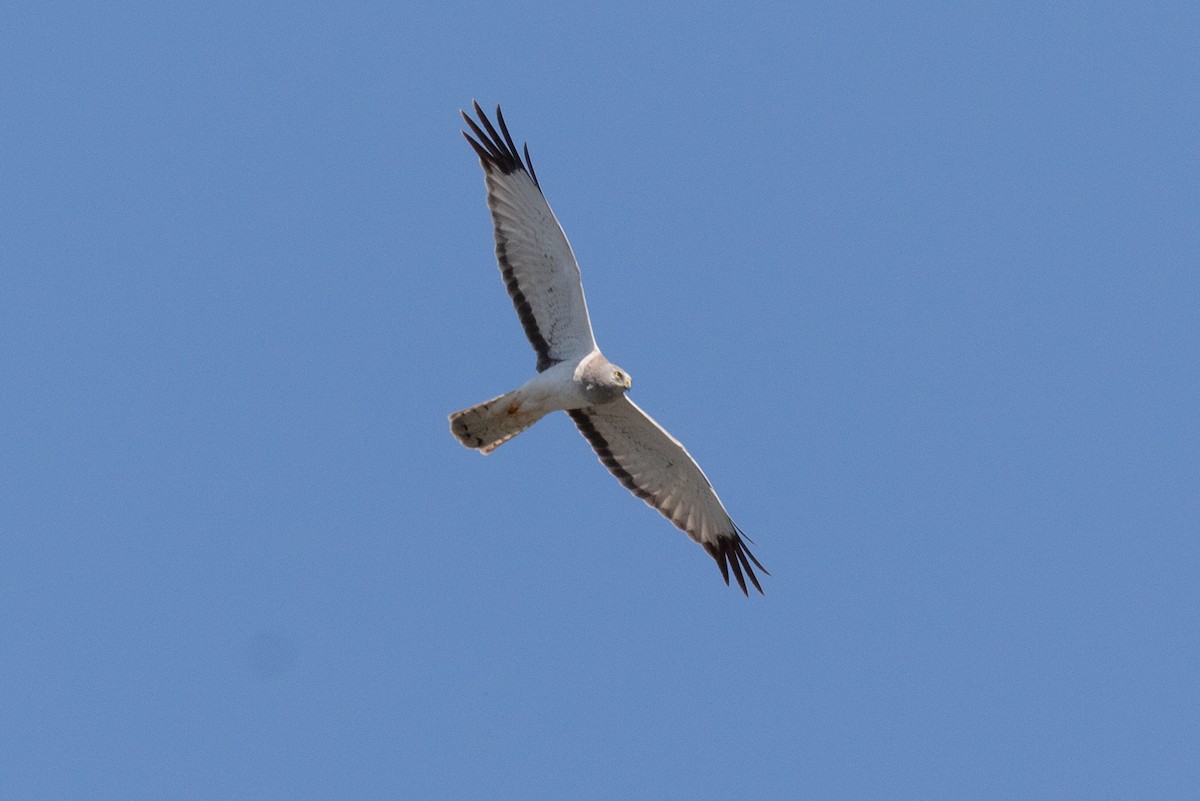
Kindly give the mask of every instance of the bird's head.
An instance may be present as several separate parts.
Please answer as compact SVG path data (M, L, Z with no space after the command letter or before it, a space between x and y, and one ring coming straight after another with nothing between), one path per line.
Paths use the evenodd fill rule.
M577 378L589 400L594 404L610 402L617 399L630 388L632 383L629 374L598 354L594 359L586 362L577 374Z

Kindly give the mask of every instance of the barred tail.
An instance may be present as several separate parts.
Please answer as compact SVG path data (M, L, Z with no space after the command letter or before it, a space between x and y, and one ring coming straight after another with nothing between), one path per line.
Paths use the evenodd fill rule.
M449 416L451 431L463 445L487 454L532 425L544 416L544 412L528 413L522 411L518 391L513 391L464 410L458 411Z

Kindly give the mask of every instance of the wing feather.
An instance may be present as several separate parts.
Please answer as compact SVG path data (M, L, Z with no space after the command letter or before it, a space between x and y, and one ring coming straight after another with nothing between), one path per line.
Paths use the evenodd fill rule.
M628 490L664 515L703 547L714 558L727 585L731 568L739 588L748 595L746 579L762 594L761 586L753 568L769 574L748 549L744 535L729 516L704 473L682 444L625 396L613 402L568 412L601 461Z
M539 372L561 361L582 357L596 348L582 287L580 271L567 238L542 193L525 146L523 161L498 106L495 112L499 131L476 102L473 106L479 122L461 112L472 133L462 132L480 159L484 172L496 244L496 255L505 285L527 336L536 353Z

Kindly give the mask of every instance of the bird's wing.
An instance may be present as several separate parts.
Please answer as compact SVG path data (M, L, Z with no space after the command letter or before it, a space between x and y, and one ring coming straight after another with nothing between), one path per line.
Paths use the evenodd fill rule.
M615 401L568 412L601 461L627 489L661 513L703 547L716 561L728 585L730 568L743 592L747 593L746 577L761 594L763 592L753 568L766 571L746 546L742 533L729 516L702 470L682 445L625 396Z
M582 357L596 347L582 288L580 271L567 238L542 193L525 146L523 162L497 106L498 132L477 103L473 104L479 123L461 112L473 135L462 132L478 155L486 176L487 202L493 218L497 257L502 276L519 318L536 353L539 372L560 361Z

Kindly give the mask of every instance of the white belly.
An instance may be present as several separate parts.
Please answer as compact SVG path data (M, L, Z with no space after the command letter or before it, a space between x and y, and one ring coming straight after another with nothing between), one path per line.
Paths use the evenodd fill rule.
M583 408L590 404L582 389L575 379L575 372L578 362L561 362L538 374L517 390L520 406L523 411L536 411L542 413L548 413L552 411Z

